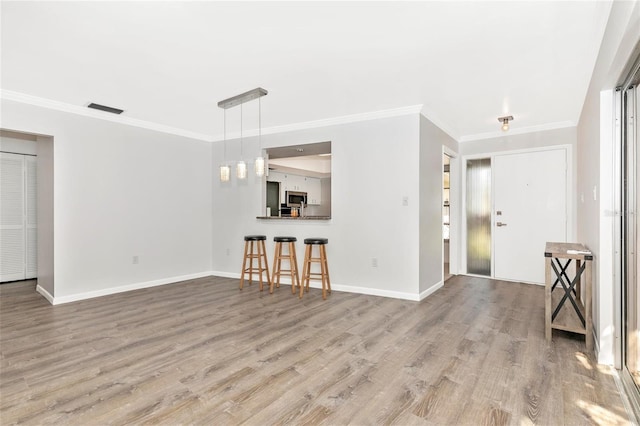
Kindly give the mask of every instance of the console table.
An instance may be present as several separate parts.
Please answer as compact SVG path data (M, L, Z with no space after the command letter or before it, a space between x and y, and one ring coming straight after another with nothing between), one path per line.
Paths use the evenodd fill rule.
M545 268L546 272L545 289L545 334L547 342L551 342L553 328L585 335L586 348L590 353L593 349L592 308L592 264L593 256L590 250L582 244L572 243L547 242L545 249ZM584 301L582 298L581 289L583 283L585 288Z

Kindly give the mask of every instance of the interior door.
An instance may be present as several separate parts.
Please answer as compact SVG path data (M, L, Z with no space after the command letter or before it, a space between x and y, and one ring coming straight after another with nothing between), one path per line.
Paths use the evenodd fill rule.
M0 282L26 279L25 268L26 243L25 238L26 235L24 219L25 215L25 190L24 155L5 153L0 153L0 196L1 200L0 207Z
M494 181L494 204L493 227L494 255L494 277L500 279L543 284L545 277L544 254L545 243L549 241L566 242L567 234L567 169L565 148L495 156L493 165Z

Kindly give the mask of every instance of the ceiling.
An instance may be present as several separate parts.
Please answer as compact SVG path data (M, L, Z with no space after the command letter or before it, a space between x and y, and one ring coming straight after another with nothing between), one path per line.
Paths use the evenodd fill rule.
M216 102L260 86L270 92L260 100L263 131L342 117L365 117L377 112L422 105L422 113L461 142L500 133L497 116L514 115L511 132L523 132L577 124L612 4L598 1L462 2L22 2L1 1L1 83L3 96L17 93L82 107L93 102L126 110L121 116L221 138L223 134L223 111ZM258 128L258 100L243 106L243 131ZM240 129L240 108L227 109L227 132Z

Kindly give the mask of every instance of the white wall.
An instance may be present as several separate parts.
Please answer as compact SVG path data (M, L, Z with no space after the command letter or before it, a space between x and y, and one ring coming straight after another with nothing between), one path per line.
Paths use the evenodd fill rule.
M443 240L442 236L443 228L442 222L443 154L443 146L456 153L459 149L456 141L421 114L420 119L420 223L419 231L420 237L420 267L419 290L422 298L443 285Z
M55 302L63 302L177 280L181 278L207 274L211 269L211 145L205 142L10 101L2 100L2 126L9 129L53 136L53 173L55 270L54 274ZM132 256L139 256L139 265L132 264ZM39 176L41 182L47 177Z
M584 195L584 202L579 202L577 232L578 240L585 242L594 253L593 276L593 308L598 362L613 365L620 329L616 327L616 293L614 272L613 215L615 208L613 201L615 183L613 175L614 143L614 89L623 77L623 71L632 54L634 48L640 40L640 2L613 2L611 12L578 125L577 190L579 197ZM591 195L595 186L596 199Z
M411 115L262 136L262 146L266 148L328 141L332 141L332 220L326 221L256 220L256 216L263 215L263 180L253 177L241 183L233 177L230 183L220 183L216 174L213 184L213 270L220 275L236 277L240 274L243 250L243 236L249 234L265 234L268 238L267 247L270 260L273 253L273 237L277 235L292 235L298 238L297 250L301 261L304 248L302 241L305 237L326 237L330 240L327 249L332 285L334 289L405 298L417 300L419 289L419 199L419 114ZM246 159L255 156L258 150L257 140L244 139L244 151ZM237 159L240 152L238 141L227 141L227 159ZM222 162L223 142L214 143L213 162L216 167ZM372 258L378 258L378 267L372 267ZM408 206L402 206L403 197L408 197ZM436 235L438 242L442 236Z

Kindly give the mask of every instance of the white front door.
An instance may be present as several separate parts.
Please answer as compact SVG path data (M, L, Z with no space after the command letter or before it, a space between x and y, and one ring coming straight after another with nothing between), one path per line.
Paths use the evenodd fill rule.
M567 155L565 148L495 156L493 164L494 190L493 234L494 248L494 277L500 279L543 284L545 279L544 250L546 241L566 242L567 234Z

